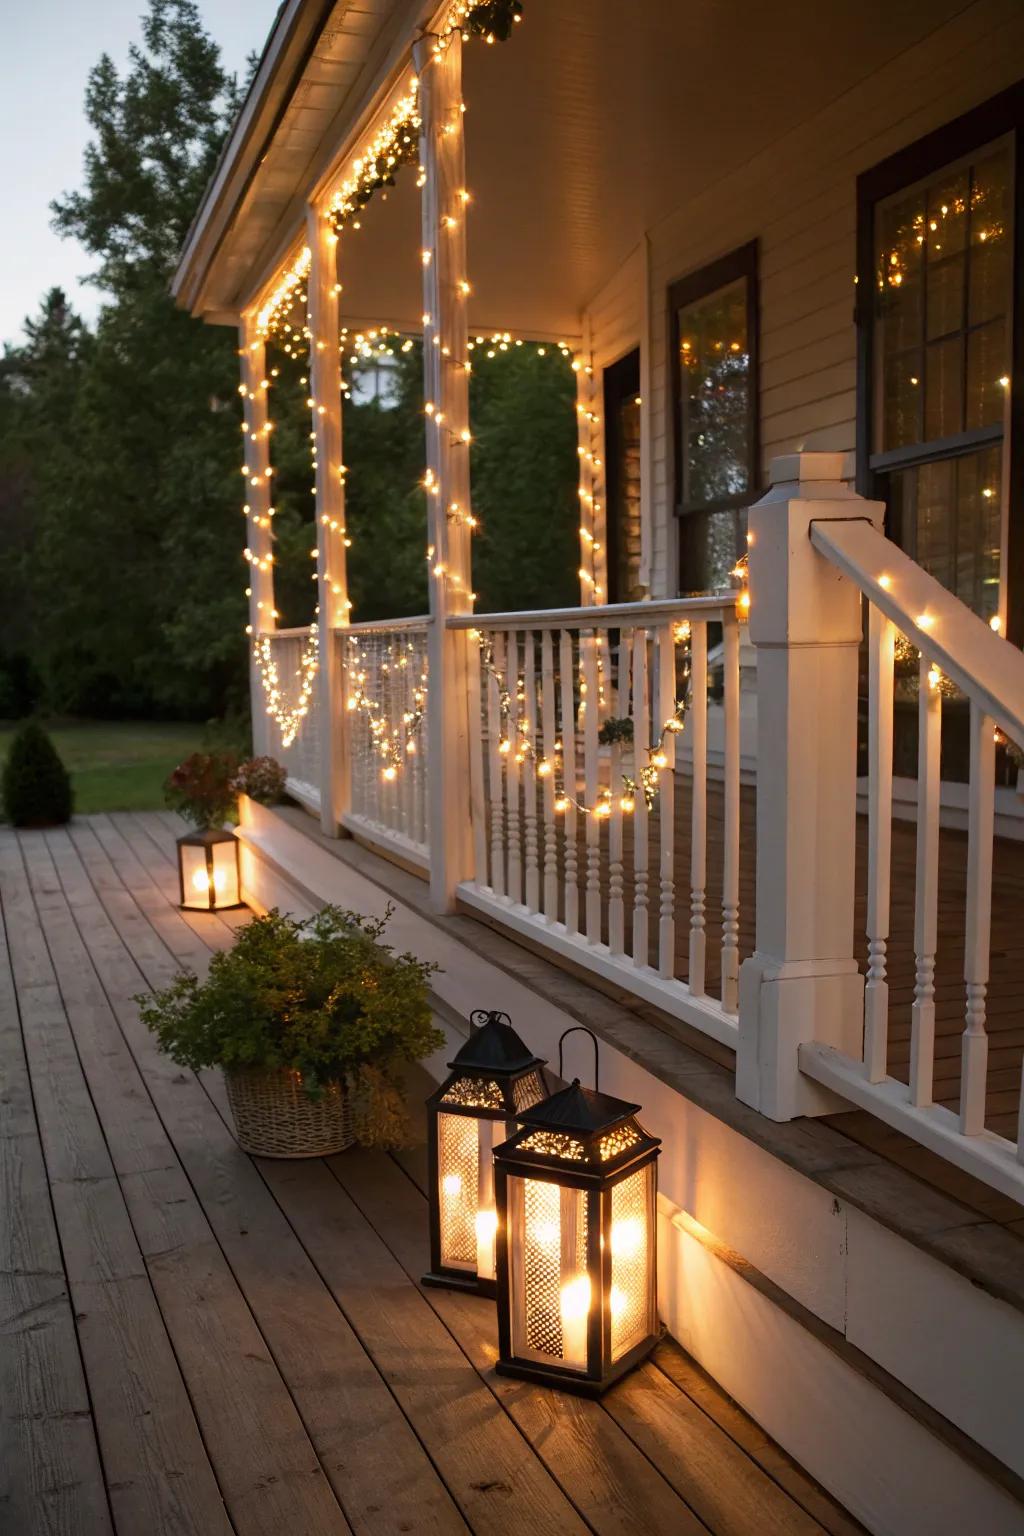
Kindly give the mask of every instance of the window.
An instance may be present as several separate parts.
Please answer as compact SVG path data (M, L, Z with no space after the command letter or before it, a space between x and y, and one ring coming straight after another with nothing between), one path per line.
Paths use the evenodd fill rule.
M744 546L746 509L757 496L757 247L755 242L674 284L669 291L669 331L672 350L675 501L680 530L680 591L708 591L727 585L730 571Z
M866 174L859 185L861 403L859 441L861 488L886 500L890 536L939 581L984 618L1006 617L1009 575L1020 553L1009 548L1011 416L1015 345L1015 248L1021 237L1015 193L1019 172L1018 126L1024 97L1017 87Z

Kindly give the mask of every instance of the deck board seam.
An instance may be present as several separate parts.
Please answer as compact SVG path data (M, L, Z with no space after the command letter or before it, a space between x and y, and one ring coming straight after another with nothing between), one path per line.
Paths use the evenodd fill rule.
M61 1262L64 1295L74 1334L78 1362L89 1411L94 1443L111 1531L116 1531L116 1527L106 1465L96 1419L94 1396L86 1365L77 1313L73 1301L63 1238L57 1218L43 1140L35 1085L30 1067L25 1031L24 1013L17 984L14 980L13 957L6 909L7 897L0 884L0 923L3 927L5 963L10 966L15 1007L18 1021L18 1032L35 1128L35 1137L45 1174L46 1194L51 1223Z
M77 915L65 889L63 876L58 868L57 873L73 922L85 949L118 1031L135 1066L154 1113L175 1156L183 1178L204 1218L212 1242L221 1255L234 1284L287 1394L322 1474L325 1483L336 1503L348 1530L352 1534L353 1528L340 1497L332 1482L290 1385L283 1373L275 1353L271 1348L247 1294L240 1281L207 1214L205 1205L198 1192L178 1150L176 1143L155 1101L146 1075L125 1032L105 982L93 964L91 950L79 924ZM79 853L79 861L95 897L140 979L141 989L152 992L152 988L135 956L121 935L103 897L103 892L95 884L88 868ZM196 1411L193 1397L182 1369L177 1350L168 1330L172 1350L182 1376L188 1398L198 1425L200 1437L218 1487L223 1492L215 1464L209 1454L207 1439ZM168 954L176 969L180 968L181 962L168 951L162 939L122 882L122 891L132 899L137 911L145 920L150 930ZM225 1499L225 1511L233 1529L238 1529ZM150 1255L142 1254L148 1277Z

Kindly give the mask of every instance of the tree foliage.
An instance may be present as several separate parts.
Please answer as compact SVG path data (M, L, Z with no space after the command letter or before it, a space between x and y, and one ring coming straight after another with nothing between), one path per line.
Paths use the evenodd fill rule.
M7 819L16 827L36 827L62 824L70 820L73 804L73 794L69 775L51 739L37 722L29 720L16 732L3 766L2 781L3 809Z
M23 715L35 708L92 716L219 717L248 705L236 335L230 328L204 326L176 308L168 292L173 269L239 98L192 0L148 0L139 44L131 47L124 70L104 54L89 76L85 104L91 131L81 185L52 203L55 227L86 246L104 302L95 329L88 329L57 288L46 295L20 346L6 348L0 375L0 715ZM575 597L576 466L572 379L564 359L523 347L483 364L471 379L473 500L482 526L473 550L480 608L566 603ZM421 346L396 352L386 395L376 399L356 386L344 415L350 590L356 617L376 619L424 611L428 604ZM315 527L305 366L272 351L275 483L275 595L282 625L306 624L314 615Z

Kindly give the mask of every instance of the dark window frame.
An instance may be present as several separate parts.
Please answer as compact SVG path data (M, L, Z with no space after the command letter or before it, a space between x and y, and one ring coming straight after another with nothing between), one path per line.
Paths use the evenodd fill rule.
M900 150L857 177L857 300L854 315L857 333L857 409L856 464L858 491L869 498L884 499L884 475L896 469L966 454L997 440L1006 440L1008 467L1004 495L1007 508L1005 588L1007 637L1018 645L1024 644L1024 513L1013 514L1024 496L1024 80ZM1010 406L1007 426L977 428L930 443L874 453L876 405L874 340L875 212L879 203L969 156L991 142L1006 138L1012 141L1013 159L1010 324L1009 352Z
M760 454L759 295L759 241L755 239L670 284L667 293L667 326L671 363L668 410L670 414L668 439L673 453L673 512L678 519L746 508L759 498L761 477ZM751 405L748 436L749 486L741 493L703 504L684 505L682 493L683 476L682 425L682 384L679 351L678 311L682 308L738 281L745 281L746 296Z

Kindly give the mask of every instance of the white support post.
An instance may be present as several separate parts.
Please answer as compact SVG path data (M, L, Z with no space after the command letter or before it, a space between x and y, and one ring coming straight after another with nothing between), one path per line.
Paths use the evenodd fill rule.
M857 1059L861 1058L864 985L853 952L857 761L858 650L862 634L861 598L858 587L813 549L808 533L814 521L859 518L881 523L882 507L859 498L843 481L841 454L799 453L772 461L770 491L750 511L750 637L758 652L757 900L755 954L741 966L737 1096L774 1120L833 1112L844 1103L799 1073L799 1043L819 1040Z
M320 781L322 830L332 838L340 834L342 816L350 807L350 768L343 691L343 677L337 632L348 627L350 606L347 587L344 467L342 451L340 333L337 269L337 236L319 208L307 206L307 238L312 257L308 280L308 323L310 331L310 384L316 465L315 482L319 656Z
M256 327L254 315L242 315L239 326L240 390L243 402L246 540L249 609L250 685L253 749L256 755L273 755L277 743L273 742L259 670L252 652L259 634L275 631L272 531L272 473L270 458L265 344Z
M469 394L467 314L465 149L462 104L461 39L457 31L437 54L429 37L416 42L413 55L420 83L424 339L430 591L429 678L427 730L431 841L430 876L432 902L439 911L454 910L456 886L473 872L468 713L481 707L479 698L470 697L469 632L446 629L447 616L471 612Z
M601 454L604 436L592 358L589 316L585 321L581 353L574 359L573 366L576 376L577 447L579 462L580 559L579 577L581 606L606 603L608 587L606 524L606 513L603 492L603 462Z

